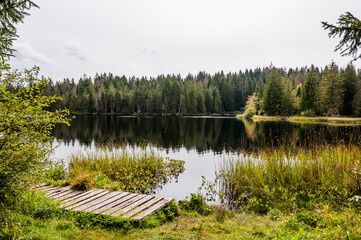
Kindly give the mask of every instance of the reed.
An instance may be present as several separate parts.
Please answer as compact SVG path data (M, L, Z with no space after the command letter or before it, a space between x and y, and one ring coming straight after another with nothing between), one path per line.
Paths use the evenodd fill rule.
M343 143L338 145L316 144L306 147L291 146L291 147L270 148L263 150L255 151L251 153L240 152L238 156L222 163L220 168L219 175L221 187L229 199L238 206L258 212L265 213L273 208L280 208L291 211L300 208L311 208L318 204L326 204L335 207L341 207L345 204L349 203L349 199L353 196L361 193L359 175L360 177L361 153L360 148L356 145Z
M139 192L152 192L152 190L166 182L169 178L176 177L184 170L184 161L165 158L155 152L150 148L143 146L136 148L123 145L119 146L109 145L99 146L98 151L74 154L70 157L69 166L69 179L76 180L78 175L90 175L97 187L113 188L113 190L123 190Z

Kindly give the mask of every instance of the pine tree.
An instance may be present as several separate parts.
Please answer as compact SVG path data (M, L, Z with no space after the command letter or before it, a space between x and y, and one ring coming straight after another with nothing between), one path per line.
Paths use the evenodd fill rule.
M271 115L280 115L282 110L282 104L284 96L284 92L281 80L280 75L277 69L273 67L269 73L267 77L265 91L264 90L263 108L266 114Z
M344 115L352 115L353 113L352 103L354 99L356 93L357 87L357 79L356 72L354 66L350 63L342 74L344 80L343 85L344 92L343 94L342 105L341 114Z
M311 69L308 73L307 72L306 79L301 95L300 111L312 110L315 111L315 106L317 95L317 87L318 83L317 76L314 70L314 69L313 65Z
M333 61L325 70L320 83L318 92L319 94L319 99L318 106L321 113L329 115L338 115L342 106L342 100L343 88L342 90L343 83L343 79L340 74L337 66Z

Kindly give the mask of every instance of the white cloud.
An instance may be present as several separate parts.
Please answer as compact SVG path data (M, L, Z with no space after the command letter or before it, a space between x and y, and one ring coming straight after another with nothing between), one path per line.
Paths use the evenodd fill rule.
M152 48L153 49L147 48L138 48L136 49L145 55L148 55L153 56L158 55L158 51L156 49Z
M25 42L21 43L22 42L14 42L14 47L17 51L15 53L16 57L21 61L25 61L29 60L32 62L40 63L41 64L45 64L53 66L55 65L55 62L51 59L49 58L45 55L39 52L30 46L31 45Z
M87 61L87 54L85 49L77 42L66 42L61 45L62 49L66 52L67 55L72 56L81 61Z

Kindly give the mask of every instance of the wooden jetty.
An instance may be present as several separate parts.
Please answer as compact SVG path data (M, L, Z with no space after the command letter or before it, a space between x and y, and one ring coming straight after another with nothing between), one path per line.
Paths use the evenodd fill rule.
M157 197L153 195L134 194L134 193L116 191L112 192L102 189L95 189L88 191L77 191L71 190L69 186L65 187L47 186L45 184L41 184L34 187L36 189L46 192L46 195L56 201L60 201L63 208L73 211L82 211L97 214L115 216L119 216L136 220L140 220L152 214L158 210L166 206L170 202L174 200L173 198L167 198Z

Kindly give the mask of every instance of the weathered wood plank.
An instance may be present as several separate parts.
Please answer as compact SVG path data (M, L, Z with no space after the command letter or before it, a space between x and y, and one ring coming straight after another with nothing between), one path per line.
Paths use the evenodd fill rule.
M53 198L54 201L61 201L65 199L67 200L77 196L83 193L84 192L79 191L75 191L71 190L70 191L63 194L64 195L59 195Z
M41 188L41 191L43 191L47 192L53 189L55 189L59 187L57 186L46 186L43 188Z
M173 200L172 198L168 199L164 199L156 204L152 206L144 211L133 217L133 219L138 220L140 220L149 215L150 215L156 211L160 209Z
M70 209L79 207L83 205L99 198L109 193L109 191L106 191L102 192L91 197L83 200L83 201L78 202L75 204L67 207L64 209L70 210Z
M80 197L75 197L75 199L68 201L62 204L61 207L67 208L65 207L67 207L75 204L79 202L89 198L96 195L101 194L99 193L106 191L102 189L100 190L96 190L88 194L84 195Z
M47 196L51 198L54 198L58 196L65 195L63 194L68 193L74 191L70 189L61 191L57 192L54 192L48 195Z
M124 214L137 207L138 207L144 203L156 197L154 196L145 196L145 197L131 204L126 207L125 207L119 211L116 212L111 215L113 216L119 216Z
M111 192L107 194L106 195L99 198L95 200L83 205L72 209L74 211L84 211L86 209L96 205L114 197L122 193L120 192Z
M100 208L93 211L93 213L98 214L109 209L118 205L128 200L129 199L133 198L137 196L136 194L131 193L126 196L119 199L118 200L111 203L105 206Z
M39 189L41 187L46 186L46 183L40 183L36 184L30 187L30 189Z
M47 193L46 195L49 197L52 197L59 194L63 193L65 191L69 191L70 189L69 185L68 187L58 188L60 189L54 190L52 191Z
M145 195L136 195L136 196L116 206L106 211L101 213L103 215L110 215L116 212L121 209L126 207L135 202L147 196Z
M129 212L122 216L123 217L125 218L129 218L139 213L147 208L160 201L164 199L160 197L157 197L153 199L138 207Z
M84 210L86 212L91 212L96 209L100 209L107 206L107 205L112 203L130 194L131 193L125 192L123 192L118 195L109 199L99 203L89 208ZM117 193L119 193L118 191Z
M77 198L82 197L91 193L95 191L95 189L92 189L92 190L85 192L81 192L81 194L77 195L75 195L66 199L62 201L63 204L73 200Z
M32 187L35 189L45 192L46 195L56 201L62 201L61 206L62 207L68 210L90 212L94 214L111 215L116 217L121 216L124 218L129 218L133 217L134 220L140 220L167 205L167 204L174 199L166 199L159 197L143 195L144 194L137 194L126 192L112 192L102 189L96 189L85 192L71 190L69 186L64 187L52 186L48 186L44 184L40 184Z

